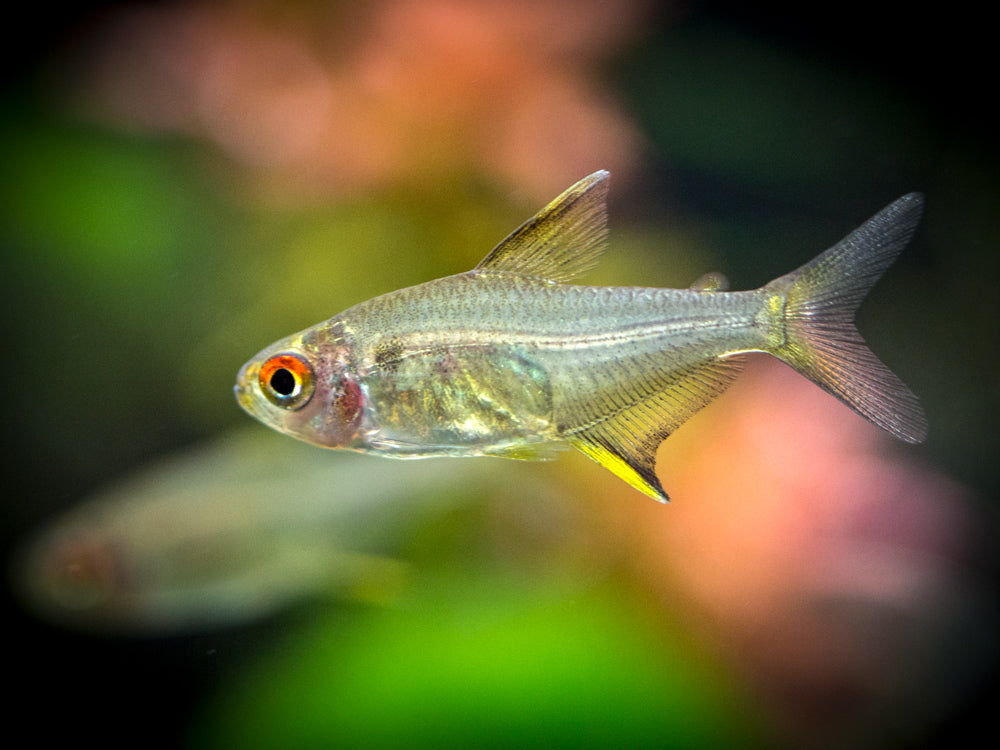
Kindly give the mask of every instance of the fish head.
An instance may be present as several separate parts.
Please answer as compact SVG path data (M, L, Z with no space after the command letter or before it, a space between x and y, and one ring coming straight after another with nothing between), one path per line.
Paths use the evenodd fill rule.
M326 327L317 327L278 341L260 352L240 368L234 392L238 403L249 414L275 430L311 444L332 448L350 447L358 442L365 403L364 392L355 375L351 362L349 346L340 335Z
M18 555L15 564L15 584L24 601L37 613L56 622L70 621L82 625L101 625L136 617L142 609L134 585L135 571L130 568L128 550L118 543L118 539L70 524L67 528L49 529Z

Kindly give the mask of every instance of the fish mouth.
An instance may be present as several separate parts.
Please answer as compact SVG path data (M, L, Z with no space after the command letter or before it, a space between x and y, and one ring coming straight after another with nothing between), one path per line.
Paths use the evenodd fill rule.
M247 394L245 393L240 384L233 385L234 396L239 406L245 410L247 410L248 398Z
M256 373L259 368L256 363L249 362L242 366L237 376L237 381L233 388L235 398L240 407L249 414L253 415L253 397L251 389L251 384L256 377Z

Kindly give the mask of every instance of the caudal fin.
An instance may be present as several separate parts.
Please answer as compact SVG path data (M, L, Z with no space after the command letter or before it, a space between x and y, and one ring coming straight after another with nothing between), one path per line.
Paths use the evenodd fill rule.
M765 289L783 295L785 300L785 342L773 353L871 421L901 439L913 443L923 442L927 434L927 420L917 398L868 348L854 324L856 310L868 292L906 245L920 220L923 207L923 195L912 192L895 201L835 245L802 267L770 283Z

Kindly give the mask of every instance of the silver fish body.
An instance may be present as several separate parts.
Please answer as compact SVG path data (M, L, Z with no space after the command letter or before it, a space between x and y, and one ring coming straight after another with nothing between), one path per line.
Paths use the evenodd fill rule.
M853 324L853 311L906 243L919 220L923 200L916 194L905 196L809 264L754 291L719 292L714 284L687 290L633 287L598 287L561 284L592 265L604 247L607 173L600 171L576 184L500 244L474 270L376 297L265 349L241 369L236 390L239 402L247 411L276 429L312 443L402 457L490 455L540 459L567 445L575 446L651 497L667 499L654 470L656 448L666 436L725 389L739 371L743 352L760 351L779 357L876 423L905 440L920 441L927 429L917 398L865 347Z
M520 453L530 446L561 443L593 426L606 415L605 402L632 403L660 389L659 374L692 371L731 353L765 347L772 327L767 319L765 294L753 291L722 296L681 290L554 285L531 277L497 277L471 271L365 302L330 321L338 344L353 353L353 367L371 405L360 433L366 446L379 452L464 455Z

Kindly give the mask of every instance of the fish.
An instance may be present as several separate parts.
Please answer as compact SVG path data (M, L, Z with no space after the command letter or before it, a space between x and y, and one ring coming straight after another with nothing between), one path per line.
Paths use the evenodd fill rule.
M318 455L301 444L245 427L166 456L106 485L51 519L21 542L11 560L10 579L25 610L45 621L84 632L153 637L209 631L254 622L312 600L390 604L407 594L425 572L408 551L415 534L442 516L482 502L510 503L510 493L527 493L527 482L513 481L490 460L468 461L446 473L428 464L418 468L345 452L334 456ZM559 486L537 476L531 483L537 498L562 508Z
M641 492L664 503L669 499L655 470L656 452L662 441L730 385L748 353L763 352L781 360L879 427L910 444L925 441L928 423L917 396L867 347L853 320L858 306L913 236L923 211L924 196L915 192L902 196L813 260L755 290L730 292L719 275L708 275L688 289L594 286L567 283L596 264L607 245L608 172L602 169L577 182L499 243L474 269L374 297L312 327L277 341L241 366L234 389L239 406L267 426L314 445L359 451L395 458L489 456L547 460L571 445Z

